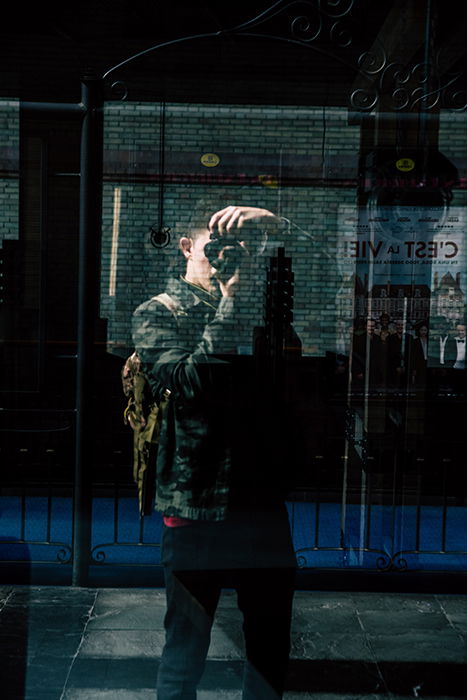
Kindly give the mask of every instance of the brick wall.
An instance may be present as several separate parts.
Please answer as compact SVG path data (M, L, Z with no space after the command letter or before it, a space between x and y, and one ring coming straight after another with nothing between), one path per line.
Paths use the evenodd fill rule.
M307 354L318 355L337 348L341 331L349 325L357 309L354 294L355 275L369 272L348 255L348 242L358 238L356 222L363 222L356 206L357 167L360 142L360 126L348 123L346 108L242 105L235 106L112 102L105 105L105 163L103 224L101 314L108 322L108 350L124 356L131 347L130 320L134 307L163 288L169 275L182 270L177 244L180 236L188 231L191 213L197 201L207 196L217 198L219 208L228 204L248 204L267 208L291 220L291 232L275 238L260 259L246 291L241 325L246 329L264 322L264 284L269 257L282 244L292 259L295 282L294 323ZM439 149L459 170L460 186L455 189L450 212L458 221L448 222L444 232L460 237L460 250L451 268L428 261L430 273L427 277L432 293L436 286L442 291L443 274L451 274L453 285L447 277L443 287L453 289L457 305L451 314L454 323L465 305L466 254L462 236L466 198L465 113L445 110L440 116ZM19 182L19 111L17 101L5 100L0 102L0 240L18 240ZM158 229L161 223L171 231L168 246L157 249L150 244L150 228Z
M105 118L105 173L103 231L102 312L109 322L109 351L125 352L129 337L129 320L136 305L163 288L169 271L178 268L177 240L187 229L193 207L201 197L218 197L219 208L231 204L246 204L268 208L293 222L291 232L271 242L271 255L282 243L292 258L295 281L294 323L307 353L320 354L336 341L336 291L340 286L340 272L336 263L339 206L355 203L355 186L360 133L358 127L347 125L347 110L338 108L231 106L167 104L164 115L156 104L107 104ZM262 268L246 293L245 304L251 325L263 323L264 268L270 259L269 252L260 261ZM171 241L165 249L155 249L150 245L148 231L153 223L158 227L161 200L163 204L163 224L170 228ZM214 166L202 165L202 154L215 154ZM160 153L162 116L165 150Z
M221 106L216 105L107 103L105 117L105 167L102 290L102 315L108 319L109 351L125 354L131 345L129 320L136 305L163 288L168 275L179 270L178 238L188 230L191 211L200 198L217 196L220 208L228 204L247 204L268 208L292 221L291 233L271 241L271 254L282 244L292 259L295 279L294 324L307 354L320 355L338 349L342 332L347 332L355 313L379 312L382 303L379 299L369 308L367 298L354 299L355 277L369 277L368 259L357 259L348 254L349 241L358 240L367 214L357 209L356 192L360 126L348 124L346 108L333 107ZM434 290L435 270L439 278L450 272L464 291L466 263L463 243L453 267L434 267L438 262L418 260L420 267L392 268L386 279L400 285L401 273L406 287L414 283L421 269L428 285ZM444 112L440 121L440 150L455 164L463 181L466 160L462 149L465 115L455 112ZM259 261L262 266L246 291L242 326L262 324L265 271L268 254ZM149 227L159 228L161 214L163 226L170 228L170 244L157 250L149 242ZM457 238L462 224L467 190L457 187L453 202ZM417 230L409 235L433 239L439 232L416 224ZM382 236L385 253L391 247L377 225L372 234L375 241ZM458 303L452 318L462 315L462 304Z
M0 100L0 248L5 240L14 240L18 238L19 192L19 102L14 100Z

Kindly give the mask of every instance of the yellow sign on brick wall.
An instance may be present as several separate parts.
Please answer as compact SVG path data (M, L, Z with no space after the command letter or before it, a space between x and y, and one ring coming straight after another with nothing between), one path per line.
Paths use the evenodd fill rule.
M213 153L205 153L201 156L200 160L202 164L206 167L216 167L220 162L220 158L217 154Z

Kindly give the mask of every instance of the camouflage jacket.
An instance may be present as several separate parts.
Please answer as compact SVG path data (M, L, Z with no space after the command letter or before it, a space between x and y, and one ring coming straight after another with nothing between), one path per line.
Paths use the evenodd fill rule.
M167 388L170 392L170 398L166 407L159 441L156 469L156 509L165 515L217 521L224 519L228 505L233 421L231 396L232 388L231 364L227 356L234 351L227 338L234 338L235 320L235 298L216 298L204 290L181 279L171 279L164 295L170 297L170 304L162 304L155 296L142 304L134 311L132 322L133 342L154 395L158 399Z

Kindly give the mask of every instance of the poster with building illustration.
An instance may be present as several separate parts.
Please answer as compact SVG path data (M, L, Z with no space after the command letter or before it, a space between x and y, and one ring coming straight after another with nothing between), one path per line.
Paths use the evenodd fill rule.
M465 209L460 207L387 207L372 211L370 207L342 207L339 215L340 239L339 264L342 283L337 295L338 323L340 328L356 326L365 319L373 318L377 325L382 315L388 315L390 323L393 327L397 319L402 319L407 332L413 334L420 323L433 324L443 318L453 333L457 324L464 323L466 312L467 271L466 232L467 217Z

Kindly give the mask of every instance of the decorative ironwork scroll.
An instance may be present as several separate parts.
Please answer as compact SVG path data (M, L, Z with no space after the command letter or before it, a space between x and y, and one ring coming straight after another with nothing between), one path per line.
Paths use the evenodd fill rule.
M183 43L231 36L235 36L284 42L308 49L339 62L352 69L363 84L353 89L349 95L348 107L355 111L368 112L379 106L384 97L384 108L396 111L429 111L441 107L462 111L467 110L467 89L462 71L448 72L444 70L446 49L440 50L427 61L418 61L408 64L389 54L383 45L376 39L376 46L359 53L354 38L359 26L351 13L357 5L356 0L279 0L257 16L236 26L218 31L181 37L157 44L128 58L106 71L102 78L110 78L118 70L161 49ZM115 80L111 87L118 95L117 99L125 100L128 96L128 87L120 80Z
M350 107L358 111L368 112L377 107L383 95L385 99L385 108L397 111L430 111L440 107L449 108L455 111L465 111L467 107L467 90L462 84L463 73L459 71L448 74L442 72L442 52L438 53L435 61L431 64L419 63L408 65L392 60L381 45L380 53L370 52L363 52L358 59L358 74L369 82L368 87L358 88L350 94Z

